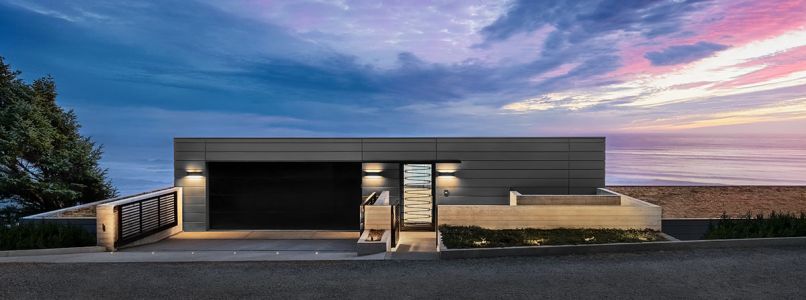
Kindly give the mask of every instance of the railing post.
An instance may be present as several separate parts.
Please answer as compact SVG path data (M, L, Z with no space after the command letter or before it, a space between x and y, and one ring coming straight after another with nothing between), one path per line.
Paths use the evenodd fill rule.
M138 216L139 220L139 233L142 233L143 231L143 222L142 218L143 214L143 210L142 207L143 201L140 201L138 206L139 210Z
M157 200L157 227L161 227L162 223L161 225L161 204L163 197L158 197Z
M173 206L173 220L172 225L178 225L179 216L178 213L178 206L180 205L178 196L178 192L175 191L173 194L173 202L172 200Z
M117 216L117 229L116 227L117 234L112 242L113 248L117 248L117 241L122 237L123 233L123 220L122 207L121 207L115 206L117 207L113 207L113 214Z

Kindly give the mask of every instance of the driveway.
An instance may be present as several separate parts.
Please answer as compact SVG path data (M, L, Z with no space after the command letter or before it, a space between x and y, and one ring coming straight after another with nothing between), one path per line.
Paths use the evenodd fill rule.
M147 263L44 264L12 263L0 264L0 298L113 298L179 298L194 299L217 298L431 298L565 298L805 298L806 292L803 277L806 271L806 248L749 248L745 249L712 249L624 254L608 254L553 257L534 257L441 261L337 261L267 262Z
M148 252L155 251L159 252L176 251L285 251L318 251L355 252L356 239L329 239L313 240L295 239L291 240L285 239L178 239L170 238L151 244L124 249L120 252Z

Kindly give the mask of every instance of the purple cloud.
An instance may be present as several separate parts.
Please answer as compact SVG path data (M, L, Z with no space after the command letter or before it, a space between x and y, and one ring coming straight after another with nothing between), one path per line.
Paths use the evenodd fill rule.
M728 46L702 41L695 44L687 45L681 45L671 46L660 51L650 52L647 53L643 56L650 61L652 65L659 66L673 65L695 61L709 56L718 51L728 48Z

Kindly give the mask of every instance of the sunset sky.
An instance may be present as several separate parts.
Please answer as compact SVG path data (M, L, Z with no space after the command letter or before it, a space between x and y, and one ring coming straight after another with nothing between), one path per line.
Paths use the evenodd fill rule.
M132 161L165 157L173 136L439 136L588 135L657 132L688 133L801 133L806 127L806 2L802 1L471 1L88 1L38 1L0 0L0 54L29 81L51 73L58 84L61 104L76 111L87 133L108 147L108 155Z

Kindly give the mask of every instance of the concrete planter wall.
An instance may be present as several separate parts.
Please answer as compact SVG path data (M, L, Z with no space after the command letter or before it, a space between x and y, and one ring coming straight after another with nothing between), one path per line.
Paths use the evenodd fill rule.
M356 250L359 256L381 253L388 252L391 250L391 230L385 230L380 240L378 241L369 241L369 230L365 230L359 239L356 245Z
M510 193L510 205L439 205L439 213L438 224L456 226L476 226L492 229L507 229L530 228L546 229L565 228L605 228L628 229L644 229L661 230L661 207L625 195L619 194L600 188L596 195L522 195L516 192Z
M374 204L364 206L364 230L374 229L379 230L387 230L391 229L391 213L392 209L389 201L390 195L389 191L382 191Z

